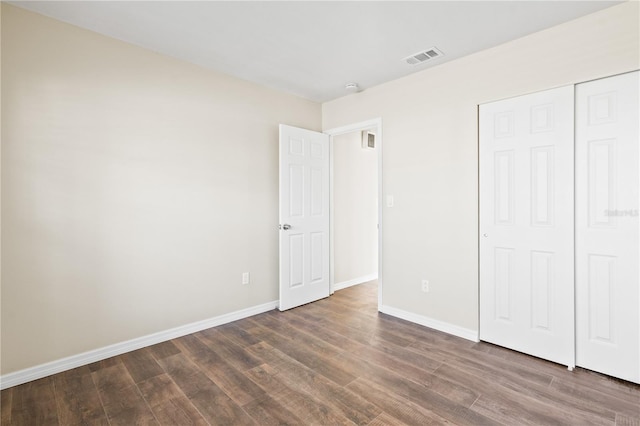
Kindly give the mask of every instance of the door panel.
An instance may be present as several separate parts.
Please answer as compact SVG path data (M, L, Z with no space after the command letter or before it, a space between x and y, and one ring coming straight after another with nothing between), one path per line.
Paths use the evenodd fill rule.
M573 87L570 86L483 105L480 109L480 339L570 366L574 365L574 347L573 196Z
M628 380L640 383L640 275L639 271L640 251L640 231L638 214L639 200L639 110L638 105L639 73L635 72L576 85L576 365Z
M285 310L329 296L330 289L329 268L329 218L329 137L324 134L280 124L280 293L279 310Z

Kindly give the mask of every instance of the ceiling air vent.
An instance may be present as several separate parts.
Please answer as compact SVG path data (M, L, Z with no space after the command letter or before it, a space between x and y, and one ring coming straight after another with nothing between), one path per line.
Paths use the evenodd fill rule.
M435 47L433 47L423 51L419 52L402 59L411 65L415 65L438 57L443 56L443 53Z

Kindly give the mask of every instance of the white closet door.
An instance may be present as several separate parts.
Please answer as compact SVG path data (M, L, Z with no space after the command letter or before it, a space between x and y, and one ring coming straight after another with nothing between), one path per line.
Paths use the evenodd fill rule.
M628 380L640 383L640 330L639 219L638 215L639 203L639 73L635 72L576 85L576 365Z
M575 361L574 348L574 237L573 172L574 158L573 143L574 87L569 86L492 103L480 106L480 339L572 367Z

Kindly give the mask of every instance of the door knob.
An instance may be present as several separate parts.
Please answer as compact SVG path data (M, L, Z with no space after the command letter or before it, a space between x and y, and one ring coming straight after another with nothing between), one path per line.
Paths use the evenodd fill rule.
M488 237L488 235L489 234L485 233L484 232L483 237L487 238L485 237Z
M291 227L291 225L287 224L283 224L285 225L281 225L281 229L285 230L289 230Z

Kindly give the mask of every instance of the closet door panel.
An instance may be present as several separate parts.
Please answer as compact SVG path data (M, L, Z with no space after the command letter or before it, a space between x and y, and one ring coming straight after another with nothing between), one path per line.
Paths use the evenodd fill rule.
M638 212L639 206L639 118L638 99L640 74L635 72L576 85L576 365L628 380L640 383L640 233Z
M574 365L574 358L573 191L573 137L574 87L569 86L487 104L480 107L480 339L570 366Z

